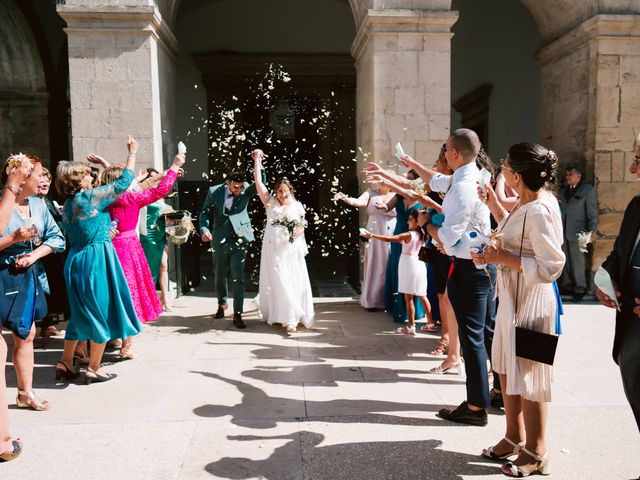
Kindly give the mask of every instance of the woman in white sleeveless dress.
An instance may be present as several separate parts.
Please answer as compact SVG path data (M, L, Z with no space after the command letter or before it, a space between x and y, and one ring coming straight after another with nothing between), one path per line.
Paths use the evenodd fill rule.
M260 319L271 325L277 323L285 327L288 333L294 333L301 322L307 329L313 326L315 316L310 282L305 259L308 250L304 235L304 226L305 210L302 204L295 199L293 187L286 177L279 178L274 185L275 196L271 195L262 181L261 174L263 153L260 149L251 153L254 160L254 175L256 188L260 198L265 207L267 216L261 253L259 285L259 294L256 298ZM294 222L300 224L290 229L278 223L289 223Z

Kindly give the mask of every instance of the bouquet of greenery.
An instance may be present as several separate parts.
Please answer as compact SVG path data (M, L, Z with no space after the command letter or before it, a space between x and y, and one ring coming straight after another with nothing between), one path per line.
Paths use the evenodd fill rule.
M306 228L308 224L306 220L301 216L297 218L291 218L285 215L281 215L273 219L271 223L272 226L276 226L284 227L288 231L289 235L289 242L292 243L295 241L294 232L297 229L302 229Z

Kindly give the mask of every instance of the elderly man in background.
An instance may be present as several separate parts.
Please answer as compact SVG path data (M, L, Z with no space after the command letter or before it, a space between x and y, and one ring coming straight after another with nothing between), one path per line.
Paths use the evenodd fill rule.
M563 292L573 296L574 301L581 301L587 290L587 284L585 260L585 253L586 245L595 239L597 232L598 208L596 191L593 186L582 181L583 174L581 168L576 165L571 165L566 168L565 185L560 191L559 198L562 215L564 235L563 251L566 257L566 264L561 278L560 285Z

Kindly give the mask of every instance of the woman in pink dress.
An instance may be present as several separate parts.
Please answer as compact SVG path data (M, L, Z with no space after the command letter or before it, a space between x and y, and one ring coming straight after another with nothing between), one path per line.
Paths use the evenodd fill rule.
M389 244L382 242L368 242L365 248L364 261L364 277L360 299L361 306L369 310L384 309L384 291L385 275L389 252ZM395 229L396 219L396 209L384 212L376 208L376 203L380 201L387 203L394 197L395 193L390 191L388 185L378 183L378 187L366 191L358 198L349 197L342 193L336 194L336 200L340 200L353 207L366 208L368 216L367 230L373 233L381 235L391 235Z
M141 191L138 186L138 191L129 190L107 208L112 220L117 221L117 234L112 241L124 272L131 294L136 313L140 322L145 323L156 320L163 310L156 291L152 275L141 244L137 234L137 226L140 209L166 196L171 190L185 161L185 154L177 154L170 169L166 171L164 176L157 186ZM120 176L123 169L122 165L111 165L101 173L101 183L105 184ZM132 348L132 338L123 339L120 355L124 359L132 359L138 357Z

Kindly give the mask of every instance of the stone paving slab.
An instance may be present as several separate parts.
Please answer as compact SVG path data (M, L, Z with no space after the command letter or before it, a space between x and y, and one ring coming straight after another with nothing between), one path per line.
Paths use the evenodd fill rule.
M396 325L382 312L368 313L353 302L317 300L318 325L288 337L282 328L259 323L251 301L247 301L247 330L233 329L229 318L212 320L216 300L206 295L179 298L173 312L166 313L134 340L141 358L116 364L113 352L106 355L108 371L120 374L114 382L86 387L80 383L54 383L52 366L60 354L61 339L53 339L36 351L35 387L55 408L48 413L10 409L12 431L26 440L25 454L18 461L0 465L0 480L67 479L173 480L226 479L320 480L329 479L500 479L499 464L485 461L477 453L503 436L504 418L500 411L491 411L487 428L454 425L435 416L441 406L458 404L465 396L464 377L456 375L435 376L426 372L440 361L426 354L436 345L437 335L398 336L392 333ZM623 393L619 373L610 356L613 327L613 313L595 305L568 305L555 371L554 401L550 408L549 443L555 479L631 479L640 475L640 437ZM15 393L15 376L11 367L7 369L10 399Z

